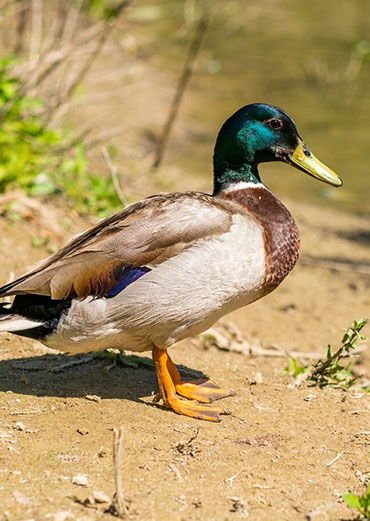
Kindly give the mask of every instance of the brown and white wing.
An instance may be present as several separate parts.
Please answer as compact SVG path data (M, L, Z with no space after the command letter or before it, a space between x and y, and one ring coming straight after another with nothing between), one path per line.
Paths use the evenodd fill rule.
M188 193L161 194L131 205L120 212L102 221L92 228L71 240L66 246L44 261L31 271L18 279L0 288L0 296L19 294L36 294L49 296L53 299L61 299L71 297L84 298L90 295L103 296L116 284L118 275L121 269L127 266L154 266L158 264L199 240L224 233L230 229L233 210L227 203L222 203L205 194L188 192Z

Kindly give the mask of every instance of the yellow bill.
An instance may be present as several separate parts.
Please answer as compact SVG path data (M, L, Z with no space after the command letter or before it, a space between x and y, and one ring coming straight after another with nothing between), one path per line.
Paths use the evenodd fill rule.
M337 187L342 186L343 182L339 176L336 173L326 166L311 153L306 147L302 141L300 141L293 154L289 156L288 161L293 166L324 182Z

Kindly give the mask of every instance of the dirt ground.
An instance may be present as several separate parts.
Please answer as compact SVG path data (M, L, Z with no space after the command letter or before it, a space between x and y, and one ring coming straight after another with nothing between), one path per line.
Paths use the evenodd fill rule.
M1 413L0 436L0 521L21 521L89 521L114 519L106 510L115 488L112 450L113 428L124 426L122 468L123 484L131 519L165 521L212 519L292 520L334 521L355 519L356 515L343 504L340 496L347 491L362 492L370 466L369 395L357 392L303 386L298 388L291 387L294 378L276 372L287 365L286 359L244 355L212 348L204 350L199 341L187 340L172 349L174 362L202 371L221 385L233 388L237 395L222 401L233 412L219 424L206 423L177 415L152 402L157 386L154 370L112 366L109 361L97 360L65 368L59 367L72 359L52 351L33 341L2 333L0 340L0 399ZM343 328L370 311L370 279L365 267L369 265L369 222L361 218L285 201L298 220L302 237L302 259L291 275L273 294L229 317L251 343L261 342L262 347L277 345L287 350L324 353L327 344L338 345ZM0 222L2 246L1 281L5 282L10 271L20 273L46 254L46 250L32 247L29 240L33 229L40 231L37 223L10 223L3 218ZM317 261L328 258L350 262L343 271L317 267ZM365 351L356 362L356 372L370 374L370 353ZM84 501L94 495L98 498L105 502Z

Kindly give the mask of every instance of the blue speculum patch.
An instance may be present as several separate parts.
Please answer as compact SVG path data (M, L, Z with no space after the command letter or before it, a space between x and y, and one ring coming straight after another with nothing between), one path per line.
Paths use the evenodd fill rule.
M151 271L150 268L143 266L145 267L126 267L122 272L116 285L106 294L106 298L110 298L114 297L118 294L129 285L136 281L142 276L148 272Z

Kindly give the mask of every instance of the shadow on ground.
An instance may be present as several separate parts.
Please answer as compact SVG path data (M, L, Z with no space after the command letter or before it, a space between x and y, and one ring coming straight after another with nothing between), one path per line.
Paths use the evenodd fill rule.
M66 397L76 398L88 395L97 395L104 399L127 399L138 402L142 401L142 397L157 393L158 387L154 368L149 366L151 360L146 357L141 357L148 367L142 368L125 367L121 364L115 364L110 361L102 359L94 359L90 353L81 355L50 354L0 361L0 391L11 391L18 394L41 396ZM184 380L207 377L201 372L184 366L177 366L184 376Z

